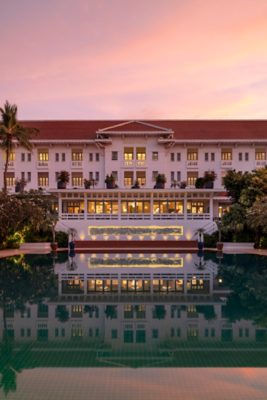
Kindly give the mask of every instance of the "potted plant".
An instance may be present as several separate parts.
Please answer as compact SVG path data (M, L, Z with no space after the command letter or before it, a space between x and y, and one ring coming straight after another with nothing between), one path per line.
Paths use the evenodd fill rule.
M187 185L186 181L181 181L180 184L180 189L185 189Z
M164 174L158 174L156 178L156 183L154 187L154 189L164 189L166 181L166 178Z
M136 180L134 184L131 188L134 189L140 189L140 185L138 180Z
M84 179L84 188L86 189L90 189L92 184L92 181L88 179Z
M204 175L204 185L203 187L207 189L212 189L214 186L214 182L217 176L214 171L206 171Z
M21 193L23 192L25 187L27 183L27 181L23 178L19 179L16 179L15 182L15 192L17 193Z
M205 179L203 177L199 177L198 179L197 177L195 184L195 188L199 189L204 188L205 184Z
M115 179L113 175L111 173L110 175L106 175L105 184L106 182L106 188L108 189L112 189L116 187L115 183Z
M63 170L61 171L60 171L57 177L57 188L60 189L66 189L67 184L69 181L69 179L70 175L68 171Z

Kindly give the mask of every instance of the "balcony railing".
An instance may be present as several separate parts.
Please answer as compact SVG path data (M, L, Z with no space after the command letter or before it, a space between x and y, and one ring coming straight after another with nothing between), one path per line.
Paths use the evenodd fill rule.
M258 168L267 166L266 165L266 160L256 160L255 162L255 166Z
M71 213L73 214L66 213L62 213L61 215L61 219L68 220L83 220L84 218L84 213Z
M132 160L124 160L124 165L123 163L124 167L133 167L134 165L134 161Z
M211 219L211 214L209 213L201 213L197 214L187 213L187 220L207 220Z
M71 163L71 167L74 168L81 168L83 165L83 161L72 161Z
M185 215L181 213L162 213L160 214L153 214L153 220L183 220L185 217Z
M146 161L144 160L124 160L123 165L123 167L127 167L125 168L131 167L142 168L146 167Z
M37 168L48 168L49 164L48 161L38 161L37 164Z
M188 160L186 163L186 167L189 168L198 168L198 160Z
M232 167L232 160L222 160L221 163L221 168L228 168Z

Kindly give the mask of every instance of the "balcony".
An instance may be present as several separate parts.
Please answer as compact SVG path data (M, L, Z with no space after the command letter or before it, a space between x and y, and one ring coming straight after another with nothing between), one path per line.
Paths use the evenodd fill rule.
M142 168L146 167L146 161L144 160L137 160L135 165L138 169L139 167Z
M48 168L49 164L49 162L47 161L39 161L37 162L37 166L38 170L40 167L40 169L44 168Z
M232 160L221 160L221 168L232 168Z
M71 168L82 168L83 166L83 161L79 160L81 161L72 161L71 164Z
M186 168L190 169L190 168L194 169L198 168L198 160L188 160L186 163Z
M124 160L124 162L123 166L127 168L130 167L134 167L134 161L132 160Z
M146 160L124 160L123 165L123 167L127 168L131 167L130 168L136 167L134 168L145 168L146 166Z
M256 160L255 163L255 167L258 168L262 168L266 166L266 160Z

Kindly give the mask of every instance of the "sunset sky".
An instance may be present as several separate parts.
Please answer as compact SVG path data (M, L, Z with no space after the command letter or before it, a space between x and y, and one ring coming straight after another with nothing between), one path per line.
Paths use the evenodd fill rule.
M1 61L0 66L0 104L7 100L18 105L20 119L85 119L208 118L267 118L267 0L65 0L0 0Z

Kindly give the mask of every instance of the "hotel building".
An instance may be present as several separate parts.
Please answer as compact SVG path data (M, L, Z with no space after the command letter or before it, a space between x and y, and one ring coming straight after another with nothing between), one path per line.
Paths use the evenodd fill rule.
M23 126L39 128L39 134L32 139L33 149L31 153L16 145L11 155L8 170L8 188L11 193L15 191L15 181L22 178L27 181L26 190L40 188L49 193L53 193L58 199L59 222L58 229L73 228L77 230L79 239L86 240L108 238L118 239L125 238L176 240L193 238L195 231L202 227L209 233L216 229L213 218L220 217L230 204L221 181L228 170L249 171L266 166L267 134L267 121L218 121L192 120L188 121L170 120L144 121L106 121L22 121ZM195 189L195 180L211 170L217 175L214 184L202 189ZM69 171L70 179L66 189L57 189L57 178L60 171ZM164 188L159 188L155 185L157 174L165 175L166 181ZM105 182L107 174L114 176L115 184L107 190ZM0 185L3 186L4 151L2 153ZM84 188L84 178L92 183L89 189Z

